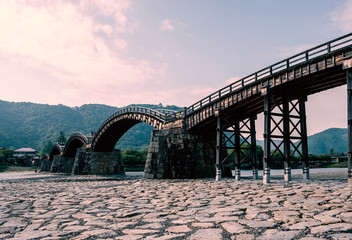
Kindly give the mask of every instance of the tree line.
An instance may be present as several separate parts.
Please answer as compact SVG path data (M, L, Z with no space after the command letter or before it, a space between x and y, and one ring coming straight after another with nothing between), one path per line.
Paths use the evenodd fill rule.
M126 170L143 170L147 157L148 150L127 149L127 150L122 151L122 159L125 166ZM249 144L244 144L240 154L241 164L241 169L252 169L252 153ZM331 154L321 155L317 155L309 154L309 162L319 167L326 165L331 164ZM284 164L282 153L278 152L272 152L270 163L271 168L276 169L282 169ZM0 161L4 162L12 159L14 149L0 149ZM260 145L256 145L256 152L258 165L258 169L263 169L263 163L262 161L264 153L263 149ZM42 149L39 154L42 158L45 154L49 154L53 146L52 140L48 140ZM301 157L295 155L291 157L291 167L296 168L300 167L301 163ZM67 140L63 131L61 131L55 141L63 146ZM233 148L226 153L229 160L233 165L235 158L235 154L233 154Z

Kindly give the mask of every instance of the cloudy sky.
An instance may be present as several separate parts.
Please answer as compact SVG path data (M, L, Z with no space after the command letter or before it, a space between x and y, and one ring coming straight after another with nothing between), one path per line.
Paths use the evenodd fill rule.
M293 1L273 0L264 1L258 0L221 0L217 1L205 0L74 0L51 1L41 0L0 0L0 72L1 100L18 102L23 101L48 104L62 104L70 106L77 106L90 103L97 103L120 107L134 103L144 103L187 106L237 79L245 76L294 54L352 31L352 1L344 0L297 0ZM332 127L346 127L346 86L308 97L308 129L310 134Z

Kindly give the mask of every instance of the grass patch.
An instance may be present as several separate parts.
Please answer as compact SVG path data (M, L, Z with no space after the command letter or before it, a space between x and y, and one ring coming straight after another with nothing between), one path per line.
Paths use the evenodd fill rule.
M5 172L8 168L8 166L6 165L0 164L0 172Z
M27 167L14 165L10 165L6 163L0 163L0 173L5 172L16 172L31 171L35 171L36 169L37 168L31 167Z
M128 166L128 165L126 166L125 164L124 168L126 172L142 172L144 171L144 167L146 166L142 165L144 166Z
M323 168L347 168L348 166L348 162L342 162L340 163L335 163L323 166Z

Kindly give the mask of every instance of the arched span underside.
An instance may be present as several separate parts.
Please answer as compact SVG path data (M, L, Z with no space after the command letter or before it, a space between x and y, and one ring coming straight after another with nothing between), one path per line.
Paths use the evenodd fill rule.
M59 145L61 144L56 143L52 148L49 155L49 160L52 161L53 161L53 157L56 155L61 155L63 152L63 146Z
M111 152L117 142L129 129L140 122L144 122L148 124L157 129L161 129L164 123L165 114L152 110L152 114L144 112L132 112L132 111L120 113L115 113L108 118L98 130L94 136L92 142L92 146L93 151L98 152ZM144 108L138 108L139 110Z
M86 136L84 134L77 132L78 133L73 133L67 141L65 147L63 151L63 156L66 157L75 157L78 148L80 148L88 144L88 140Z

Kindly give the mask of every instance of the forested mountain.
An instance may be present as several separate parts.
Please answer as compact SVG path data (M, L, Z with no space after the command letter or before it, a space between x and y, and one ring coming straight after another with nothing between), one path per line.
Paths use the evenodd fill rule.
M0 100L0 147L13 148L30 147L40 151L46 143L50 140L54 143L60 131L63 131L67 138L74 132L80 132L87 134L98 129L101 124L114 112L119 109L115 107L97 104L89 104L73 108L62 105L49 105L43 104L6 102ZM347 129L331 128L320 133L314 134L308 138L309 153L314 154L329 154L331 151L337 153L347 152ZM152 127L144 123L141 123L135 126L122 137L117 144L116 147L122 150L132 149L141 150L148 150ZM138 104L129 106L142 106L154 109L162 108L166 108L174 110L180 110L180 108L175 106L168 106L144 104ZM257 144L262 145L262 141L258 140Z
M319 155L323 154L338 153L347 153L347 129L343 128L330 128L319 133L312 135L308 137L308 150L309 154ZM257 144L264 148L264 140L257 140ZM281 141L274 140L278 146ZM283 151L283 144L281 149Z
M317 155L318 154L342 153L347 153L348 135L347 129L343 128L331 128L321 132L308 137L308 145L309 153Z
M0 147L13 148L30 147L40 151L50 139L53 143L58 136L60 131L63 131L67 139L73 132L80 132L87 134L98 129L101 124L114 112L119 109L115 107L97 104L89 104L73 108L62 105L55 105L39 104L20 102L21 103L0 101ZM123 150L130 149L145 150L148 148L152 127L146 124L142 123L135 126L120 139L117 147ZM142 106L155 109L160 108L166 108L175 110L181 109L175 106L169 106L141 104L137 106Z

